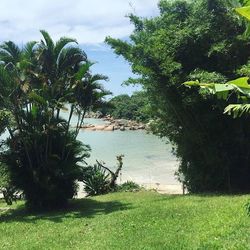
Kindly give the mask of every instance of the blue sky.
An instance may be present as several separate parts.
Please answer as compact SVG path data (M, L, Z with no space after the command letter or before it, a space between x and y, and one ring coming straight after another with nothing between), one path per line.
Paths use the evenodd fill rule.
M135 90L139 89L139 87L121 87L122 82L132 75L129 65L121 57L117 57L103 42L106 36L110 36L116 38L126 39L131 34L133 27L125 16L131 12L139 16L148 17L156 16L158 12L157 4L159 0L93 0L89 1L83 0L75 0L73 1L65 0L1 0L0 31L0 42L11 40L19 44L23 44L31 40L39 40L41 37L39 33L40 28L48 31L55 40L62 36L66 36L76 38L79 44L86 52L90 60L97 62L93 67L93 72L105 74L109 77L110 81L105 84L106 88L112 91L115 95L123 93L131 94Z
M122 82L126 80L130 77L133 76L131 72L129 64L121 57L119 57L113 53L113 51L107 47L106 51L102 50L94 50L90 48L86 47L85 46L85 50L88 55L89 59L96 62L96 64L92 66L92 71L95 73L100 73L108 76L110 81L103 83L107 89L112 91L114 95L117 95L123 93L131 94L132 92L140 89L139 85L134 87L132 86L121 86Z

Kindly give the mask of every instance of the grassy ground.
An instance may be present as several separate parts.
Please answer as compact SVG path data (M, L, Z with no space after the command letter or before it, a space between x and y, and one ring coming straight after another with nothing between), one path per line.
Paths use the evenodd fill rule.
M6 210L4 203L0 201L0 249L93 249L97 250L112 249L183 249L250 249L250 217L247 217L244 206L250 196L168 196L150 192L141 192L137 193L117 193L86 199L73 201L70 208L63 211L40 214L31 214L26 212L21 201L10 210Z

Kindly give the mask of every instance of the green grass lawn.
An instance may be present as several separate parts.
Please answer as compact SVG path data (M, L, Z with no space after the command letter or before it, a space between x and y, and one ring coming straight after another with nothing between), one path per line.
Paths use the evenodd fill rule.
M67 210L40 214L31 214L26 212L21 202L11 207L11 210L6 210L7 206L1 200L0 205L0 249L108 249L188 249L250 249L250 218L246 214L244 204L250 199L250 195L240 196L172 196L162 195L152 192L140 192L138 193L115 193L98 197L72 201L71 205Z

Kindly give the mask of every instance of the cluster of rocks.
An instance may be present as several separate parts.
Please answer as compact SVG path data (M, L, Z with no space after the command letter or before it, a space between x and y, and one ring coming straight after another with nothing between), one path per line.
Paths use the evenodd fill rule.
M111 131L118 130L122 131L131 130L142 130L146 129L146 125L142 123L139 123L135 121L123 119L115 119L109 115L106 116L102 118L106 123L107 124L101 125L86 124L81 127L84 129L94 131Z
M118 129L122 131L127 130L136 130L145 129L145 124L137 122L132 120L120 119L115 119L109 115L108 115L103 118L103 119L111 124L116 128L114 129Z
M91 131L114 131L115 129L113 125L110 124L100 125L86 124L82 126L82 130L83 129Z
M102 112L98 111L94 112L91 111L89 112L85 115L85 118L92 118L99 119L103 117L103 116Z

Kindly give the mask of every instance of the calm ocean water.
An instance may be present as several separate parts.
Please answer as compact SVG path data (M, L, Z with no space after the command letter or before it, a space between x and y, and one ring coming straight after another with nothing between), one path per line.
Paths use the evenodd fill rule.
M91 131L81 130L79 134L78 139L91 146L91 157L86 161L91 164L94 163L96 159L104 161L109 168L113 169L116 164L116 156L120 154L124 154L124 166L122 172L122 181L131 180L141 183L177 184L174 174L177 169L178 163L176 159L171 152L171 145L151 134L148 134L144 131ZM102 124L104 121L97 119L85 119L85 123L96 124Z

